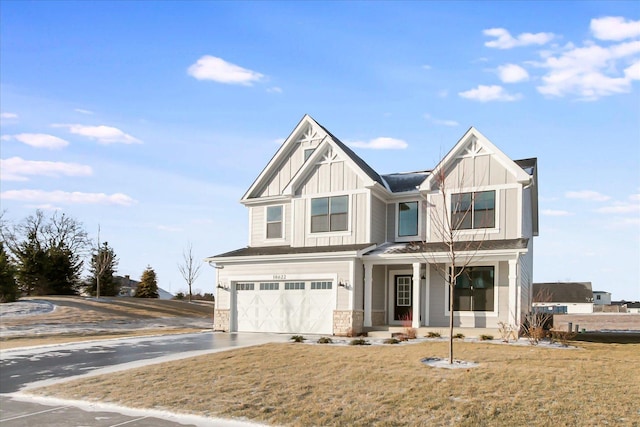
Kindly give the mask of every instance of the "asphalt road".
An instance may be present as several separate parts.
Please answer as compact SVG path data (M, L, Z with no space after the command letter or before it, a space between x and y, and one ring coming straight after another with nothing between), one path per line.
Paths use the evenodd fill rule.
M124 369L179 357L188 357L194 355L277 341L285 341L288 337L260 334L231 334L206 332L206 333L123 339L19 350L21 349L3 351L0 355L0 425L5 426L101 426L161 426L184 425L173 416L164 419L141 414L129 416L118 412L107 411L99 415L94 411L88 411L69 405L46 406L32 401L27 402L12 398L11 394L30 386L46 384L76 376L108 369ZM233 422L215 422L203 424L199 422L191 425L243 425Z

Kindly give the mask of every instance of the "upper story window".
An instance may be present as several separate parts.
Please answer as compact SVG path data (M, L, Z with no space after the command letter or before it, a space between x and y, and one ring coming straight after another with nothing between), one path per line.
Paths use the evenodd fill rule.
M473 267L465 267L462 271L460 275L456 278L454 296L454 311L494 311L494 266L475 266ZM460 273L461 268L456 266L456 272Z
M418 204L417 200L412 202L402 202L398 204L398 237L410 236L414 236L418 234Z
M266 230L266 236L268 239L279 238L283 238L283 206L279 205L280 206L268 206L266 214L267 219Z
M348 196L337 196L333 197L315 198L311 200L311 233L337 231L346 231L348 228Z
M469 229L495 228L495 190L490 191L459 193L451 195L451 218L452 228L460 230Z
M315 149L311 148L313 149L305 149L304 152L304 161L306 162L308 159L313 153Z

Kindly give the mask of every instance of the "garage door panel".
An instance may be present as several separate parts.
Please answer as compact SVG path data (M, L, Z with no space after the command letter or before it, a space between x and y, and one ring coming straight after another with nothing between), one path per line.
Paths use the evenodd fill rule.
M330 289L310 289L309 283L306 283L305 289L285 289L282 282L278 290L236 290L237 331L248 332L312 333L331 334L333 327L334 292Z

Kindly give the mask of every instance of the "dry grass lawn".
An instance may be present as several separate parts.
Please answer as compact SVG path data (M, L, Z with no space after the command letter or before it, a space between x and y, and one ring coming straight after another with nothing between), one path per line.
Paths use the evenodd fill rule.
M455 343L456 358L480 363L480 367L467 370L450 370L427 367L420 361L427 356L445 357L447 353L445 342L428 342L419 344L356 347L296 344L273 344L219 353L36 389L35 393L74 399L113 402L132 407L167 409L172 411L233 418L245 417L252 420L273 424L309 426L320 425L537 426L563 426L640 425L640 344L608 344L578 343L579 349L559 349L474 343Z

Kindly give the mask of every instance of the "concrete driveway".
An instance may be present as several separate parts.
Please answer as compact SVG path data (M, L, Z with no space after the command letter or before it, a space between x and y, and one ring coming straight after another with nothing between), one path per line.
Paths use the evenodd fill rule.
M74 401L66 401L38 398L26 394L29 388L46 385L84 376L98 375L166 361L272 342L283 342L288 340L289 336L272 334L208 333L163 336L109 340L3 351L0 355L0 425L13 427L46 425L51 426L172 426L183 425L206 426L256 426L250 423L181 415L155 411L140 411L114 406Z

